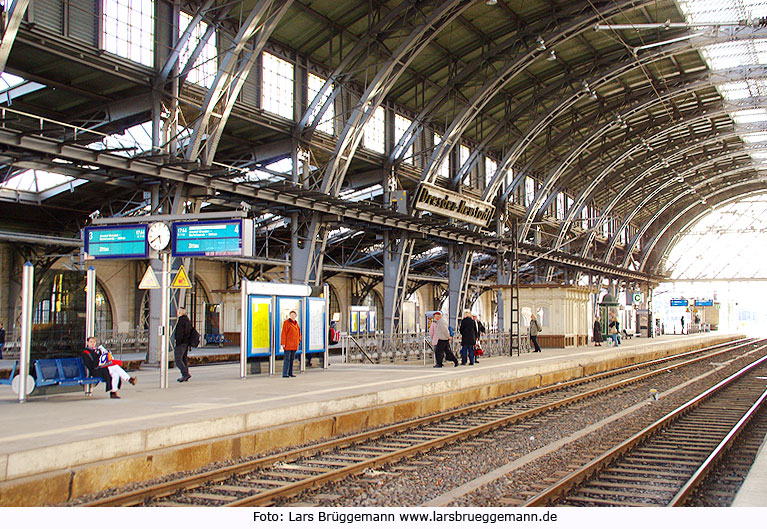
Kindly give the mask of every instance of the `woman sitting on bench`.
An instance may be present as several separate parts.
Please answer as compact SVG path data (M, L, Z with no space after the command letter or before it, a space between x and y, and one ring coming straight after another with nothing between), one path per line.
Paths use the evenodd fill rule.
M110 392L110 398L117 399L121 398L117 394L117 390L120 386L122 381L127 381L132 385L136 385L136 377L131 377L122 367L122 361L112 359L112 355L107 349L102 346L97 346L97 341L96 337L88 337L85 349L83 353L84 361L92 376L97 376L103 379L107 385L106 391Z

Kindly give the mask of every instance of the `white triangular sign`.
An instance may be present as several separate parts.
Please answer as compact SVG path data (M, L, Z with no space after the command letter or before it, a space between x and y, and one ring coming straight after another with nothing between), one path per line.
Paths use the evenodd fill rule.
M159 289L160 285L154 272L151 266L148 267L138 287L140 289Z

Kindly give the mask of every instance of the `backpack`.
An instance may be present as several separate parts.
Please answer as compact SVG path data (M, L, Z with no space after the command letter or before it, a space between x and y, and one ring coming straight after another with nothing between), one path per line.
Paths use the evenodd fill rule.
M334 345L338 343L340 340L340 333L337 329L331 328L329 330L329 341L330 345Z
M189 342L190 347L198 347L200 343L200 335L198 331L193 327L192 328L190 333Z

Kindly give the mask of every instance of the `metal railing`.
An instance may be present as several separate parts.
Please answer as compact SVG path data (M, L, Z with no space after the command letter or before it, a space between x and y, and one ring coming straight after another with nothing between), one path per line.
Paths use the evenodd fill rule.
M433 350L426 333L397 333L393 334L375 333L366 333L342 334L340 343L342 359L344 363L374 363L372 364L415 362L431 363L434 359ZM510 333L489 332L482 336L480 341L484 356L508 356L511 350ZM456 335L451 342L451 350L458 356L460 349L460 335ZM522 352L530 352L529 339L522 337Z
M134 329L127 332L119 332L112 330L97 331L96 335L98 343L102 344L116 355L128 353L147 353L149 344L149 331L145 329ZM18 359L20 348L20 332L16 330L7 330L5 345L3 349L3 359Z

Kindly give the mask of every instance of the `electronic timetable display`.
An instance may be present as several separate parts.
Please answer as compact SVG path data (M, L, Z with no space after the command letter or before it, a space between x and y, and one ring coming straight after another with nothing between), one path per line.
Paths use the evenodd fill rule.
M232 220L190 222L174 222L172 226L173 243L172 248L173 257L228 256L253 256L253 219L236 219Z
M147 224L136 224L134 225L106 226L86 227L83 231L85 252L89 257L97 259L122 258L147 258L149 254L149 248L147 240Z

